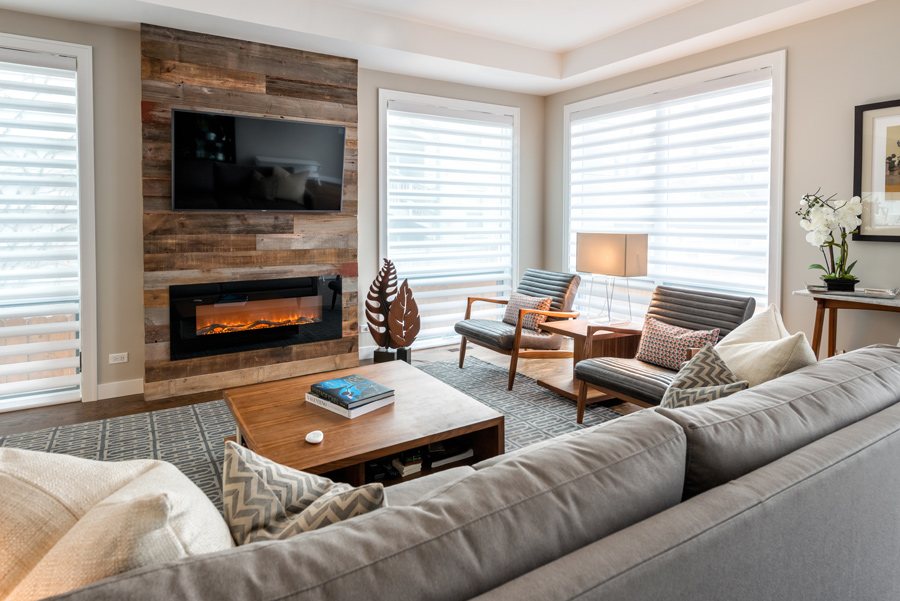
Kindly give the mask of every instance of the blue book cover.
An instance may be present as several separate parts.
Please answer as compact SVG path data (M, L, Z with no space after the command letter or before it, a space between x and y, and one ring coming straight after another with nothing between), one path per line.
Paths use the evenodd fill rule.
M355 407L384 398L393 394L394 390L356 374L352 374L348 376L318 383L311 386L311 392L317 396L327 399L349 408Z

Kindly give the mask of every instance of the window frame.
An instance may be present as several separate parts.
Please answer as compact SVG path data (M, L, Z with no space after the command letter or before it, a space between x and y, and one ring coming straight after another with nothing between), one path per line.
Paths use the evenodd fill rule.
M781 273L782 269L784 191L786 50L779 51L757 56L635 87L567 104L563 108L563 206L561 270L565 272L569 271L569 257L571 238L571 129L573 116L582 111L630 101L635 101L655 95L695 86L762 69L772 69L772 104L770 166L770 194L768 228L768 264L767 283L768 303L781 305L782 297Z
M477 112L512 117L511 216L511 291L514 292L520 275L519 264L520 196L520 107L503 105L395 90L384 88L378 88L378 226L377 237L378 251L377 272L387 255L388 232L387 119L388 104L392 101L415 104L435 109L439 117L441 110ZM414 348L429 348L443 345L458 339L456 334L414 342Z
M98 401L98 337L96 267L95 183L93 97L92 46L10 34L0 33L0 47L12 50L62 56L74 58L76 62L77 149L79 257L81 364L81 402ZM54 404L50 402L32 405L25 403L15 409Z

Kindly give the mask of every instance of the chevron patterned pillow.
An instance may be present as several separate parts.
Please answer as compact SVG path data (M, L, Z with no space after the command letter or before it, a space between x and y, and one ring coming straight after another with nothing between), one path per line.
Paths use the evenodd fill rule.
M383 487L380 483L366 485L356 488L344 483L336 483L327 478L293 469L273 462L229 440L226 444L223 477L223 505L225 518L236 544L240 545L265 540L279 540L373 511L386 505Z
M715 328L710 330L693 330L665 323L650 317L646 317L636 357L638 360L668 368L674 370L678 370L687 357L688 349L701 347L706 343L714 344L718 341L719 329Z
M739 381L721 358L711 344L707 343L677 374L663 396L660 406L670 408L688 407L719 399L748 388L750 384L746 381Z

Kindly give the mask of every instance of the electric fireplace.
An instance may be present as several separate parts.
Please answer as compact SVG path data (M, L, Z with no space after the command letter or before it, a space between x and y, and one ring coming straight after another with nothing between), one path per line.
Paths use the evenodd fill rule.
M331 281L340 282L340 275L328 276L170 286L169 291L170 321L170 358L176 360L338 339L342 337L342 310L338 291L343 288L339 285L328 286Z

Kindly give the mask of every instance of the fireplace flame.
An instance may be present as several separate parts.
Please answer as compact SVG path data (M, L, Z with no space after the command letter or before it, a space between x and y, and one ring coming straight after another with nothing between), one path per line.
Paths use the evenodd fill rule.
M209 335L309 324L321 321L321 296L253 301L196 306L196 335Z

